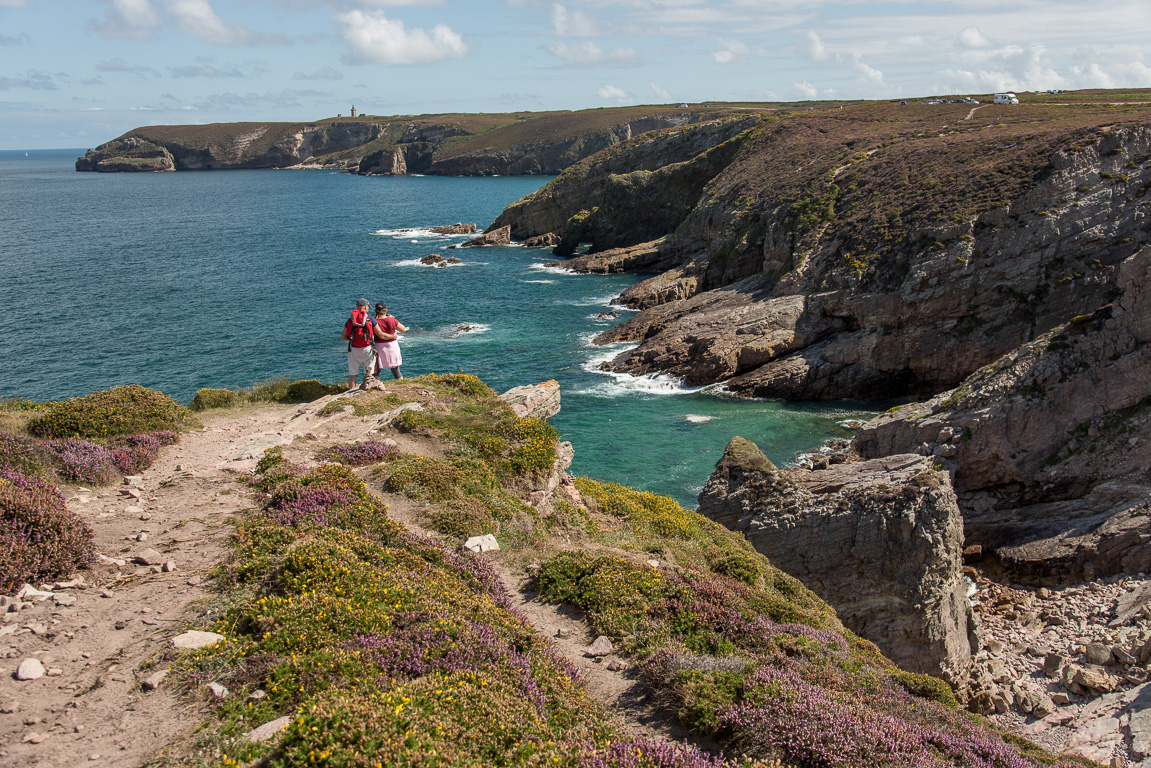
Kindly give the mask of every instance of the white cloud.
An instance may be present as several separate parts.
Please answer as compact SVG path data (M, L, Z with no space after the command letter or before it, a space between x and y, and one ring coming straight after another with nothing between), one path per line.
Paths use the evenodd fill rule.
M800 49L804 56L812 61L820 62L828 60L830 56L823 42L817 33L811 29L804 32L800 47Z
M251 31L239 24L229 24L223 21L207 0L171 0L168 10L176 19L181 29L186 33L212 43L224 45L240 45L253 42L255 37Z
M855 61L853 65L854 69L859 75L859 82L862 87L868 90L873 90L885 87L884 73L860 61Z
M808 81L799 82L793 83L794 88L801 98L809 100L817 98L818 93L816 88Z
M87 28L105 38L145 40L150 38L153 31L159 24L159 15L149 0L112 0L110 9L102 20L92 19L88 21Z
M31 42L32 38L25 33L19 33L14 35L8 35L0 34L0 47L17 45L29 43Z
M671 100L672 98L669 92L653 82L648 82L652 93L659 98L665 100Z
M0 0L0 7L24 7L26 4L26 0Z
M311 73L305 73L297 70L293 75L293 79L298 80L340 80L344 77L342 73L330 67L326 67Z
M569 10L556 2L552 7L552 22L556 33L562 36L592 36L599 33L598 25L594 19L584 12L577 10Z
M353 61L395 64L420 64L433 62L448 58L459 58L467 54L468 48L461 35L446 25L438 24L429 32L420 28L407 30L402 21L388 19L384 12L355 10L337 16L337 20L344 26L343 35L351 47Z
M991 41L987 38L974 26L970 26L963 29L959 34L958 39L961 46L971 49L978 49L987 48L992 45Z
M738 41L727 41L720 39L720 44L724 47L711 53L713 58L717 63L724 64L731 63L744 55L748 53L748 48L745 44Z
M605 84L597 89L596 94L600 99L616 101L618 103L624 103L634 101L634 97L626 91L614 85L609 84Z
M607 51L592 40L578 45L569 45L562 41L554 41L547 46L550 53L570 63L583 64L618 63L633 61L638 58L638 52L631 48L617 48Z

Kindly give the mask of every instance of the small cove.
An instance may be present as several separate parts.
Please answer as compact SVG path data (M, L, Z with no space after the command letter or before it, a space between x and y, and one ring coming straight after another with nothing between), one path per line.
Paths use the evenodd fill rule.
M411 331L402 338L405 375L459 370L478 375L496 390L554 378L562 384L563 410L552 422L576 449L575 472L671 495L689 507L732 434L753 438L779 464L834 437L851 434L839 424L871 412L865 404L749 402L719 396L712 390L684 390L668 379L614 377L597 370L595 362L614 350L591 345L593 335L618 321L596 317L636 276L574 275L542 266L553 258L547 250L518 247L446 250L466 238L435 236L426 227L463 221L484 227L510 202L546 183L546 178L355 177L323 170L241 171L151 174L77 174L71 166L80 149L0 153L0 267L0 346L5 352L0 397L64 398L126 383L141 383L187 402L199 387L240 387L282 376L337 381L347 375L341 326L357 296L384 302ZM428 253L459 256L464 264L437 269L417 262Z

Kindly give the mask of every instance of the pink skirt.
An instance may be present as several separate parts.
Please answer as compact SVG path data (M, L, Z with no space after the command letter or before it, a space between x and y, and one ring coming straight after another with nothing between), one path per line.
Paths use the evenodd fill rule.
M399 345L397 341L388 341L386 342L375 342L374 347L377 353L381 368L392 368L402 366L402 359Z

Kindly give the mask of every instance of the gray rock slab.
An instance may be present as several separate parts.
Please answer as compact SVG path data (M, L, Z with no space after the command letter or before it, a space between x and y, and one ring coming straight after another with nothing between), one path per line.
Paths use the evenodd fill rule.
M606 636L601 635L587 648L583 652L586 657L600 657L610 655L614 650L612 643Z
M252 730L245 737L248 742L253 743L258 743L267 741L286 728L291 723L291 716L285 716L271 721Z

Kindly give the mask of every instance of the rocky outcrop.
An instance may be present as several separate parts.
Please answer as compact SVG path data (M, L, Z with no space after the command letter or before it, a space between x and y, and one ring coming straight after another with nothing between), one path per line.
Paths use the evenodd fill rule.
M457 235L472 234L476 232L477 228L475 224L469 224L457 223L455 224L432 227L430 231L443 235Z
M763 121L758 115L744 115L645 134L617 146L571 168L537 192L510 205L491 226L510 226L516 240L552 233L561 238L556 254L571 255L582 241L591 241L594 251L640 244L660 237L674 230L694 207L704 187L729 164L742 145L741 135Z
M914 455L894 456L872 461L836 464L825 470L776 469L752 442L733 437L699 497L699 512L733 530L744 532L748 541L777 567L794 576L834 607L843 624L876 645L903 669L937 675L962 688L971 663L974 626L965 595L967 585L960 572L963 537L959 512L946 474L935 471L930 459Z
M462 243L457 247L475 247L509 245L511 241L510 232L510 227L505 226L495 229L491 229L484 233L476 237Z
M561 406L560 388L558 382L553 379L536 385L527 385L513 388L500 395L500 399L510 407L521 418L528 417L547 419L559 413Z
M655 269L662 265L667 266L673 263L674 255L665 247L666 239L656 241L580 255L570 259L552 262L546 265L584 274L591 273L606 274L647 269ZM559 238L554 234L549 236L555 238L558 244Z
M88 150L85 156L76 160L76 171L121 172L152 171L170 171L176 169L175 161L170 153L164 148L134 137L129 137L102 145L100 151Z
M143 142L149 152L166 152L173 170L191 170L317 166L344 169L366 175L428 174L481 176L488 175L556 174L594 153L649 131L699 123L731 110L695 111L674 106L525 114L449 115L337 118L308 123L236 123L184 126L145 126L89 151L76 163L77 171L164 170L144 162L145 155L125 153L125 141Z
M507 208L497 222L510 225L516 239L545 232L561 235L560 254L583 242L595 253L661 240L658 260L636 261L634 269L662 268L663 274L636 285L620 299L641 312L596 341L640 343L610 363L611 370L637 374L672 373L695 385L724 381L728 390L745 396L799 399L874 398L933 395L1052 327L1107 303L1115 295L1117 266L1147 240L1151 162L1151 114L1103 110L1073 114L1035 106L1013 114L1010 124L980 123L986 111L944 134L912 112L890 114L868 106L716 124L647 135L573 167L547 186ZM668 195L692 201L689 210L668 204L660 190L682 173L685 187ZM745 131L718 145L703 139L739 127ZM648 210L643 226L633 226L633 212ZM718 173L698 153L715 156ZM666 176L650 187L643 180Z
M953 473L969 541L994 554L1012 578L1033 581L1083 580L1116 573L1151 572L1151 442L1146 437L1151 431L1151 247L1145 247L1116 267L1114 302L1060 326L971 375L958 386L927 401L893 410L868 423L854 440L855 450L868 457L910 452L933 456Z

